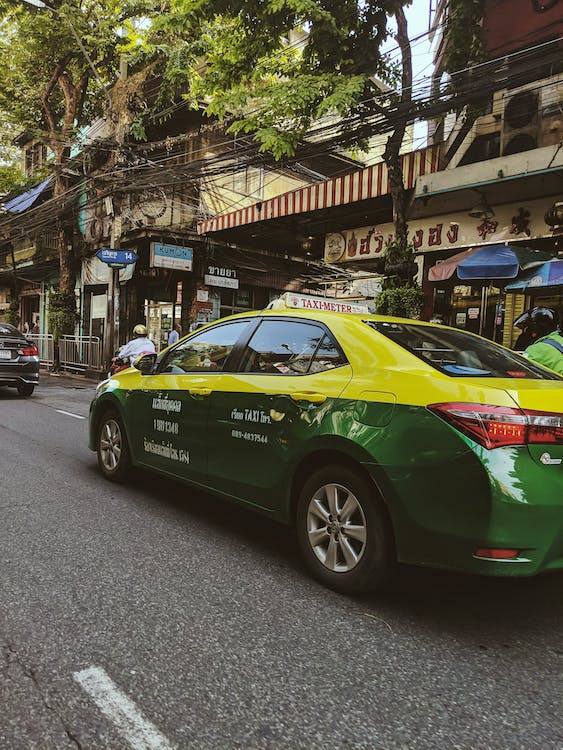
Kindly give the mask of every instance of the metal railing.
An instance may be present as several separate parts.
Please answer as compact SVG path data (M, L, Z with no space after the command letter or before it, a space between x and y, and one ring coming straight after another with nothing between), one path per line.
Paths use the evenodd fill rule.
M59 339L59 356L60 366L63 371L76 372L83 372L87 370L103 371L102 342L99 337L91 336L65 335ZM33 342L39 351L40 364L44 367L51 367L54 362L54 340L52 334L29 334L25 335L26 339Z
M53 365L54 359L54 343L52 334L38 334L26 333L25 336L26 339L33 342L39 352L40 364L45 367L49 367Z
M98 371L102 371L102 342L99 337L91 336L77 336L67 335L61 337L59 341L59 355L61 368L64 370L82 372L88 369Z

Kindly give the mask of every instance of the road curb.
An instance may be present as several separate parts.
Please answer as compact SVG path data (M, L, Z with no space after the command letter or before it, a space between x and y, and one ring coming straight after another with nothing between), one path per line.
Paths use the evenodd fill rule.
M88 376L80 374L66 373L56 373L41 369L40 372L40 380L49 379L53 379L53 381L59 381L64 382L66 381L74 383L92 384L96 384L105 378L101 375L98 377Z

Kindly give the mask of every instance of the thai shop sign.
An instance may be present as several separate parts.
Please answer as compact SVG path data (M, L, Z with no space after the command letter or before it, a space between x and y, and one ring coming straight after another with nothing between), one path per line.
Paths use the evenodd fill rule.
M158 267L184 271L192 271L193 263L193 248L152 242L150 248L150 265L153 267Z
M207 272L204 277L204 283L209 286L220 287L234 289L239 289L239 279L238 281L236 270L234 269L209 265L207 269Z
M552 197L525 201L519 203L494 206L495 216L485 219L470 218L465 211L418 219L408 218L408 236L418 253L436 250L460 249L490 243L508 242L517 239L552 236L543 216L553 202ZM394 223L376 225L326 234L324 260L330 263L341 263L382 257L387 243L394 238Z

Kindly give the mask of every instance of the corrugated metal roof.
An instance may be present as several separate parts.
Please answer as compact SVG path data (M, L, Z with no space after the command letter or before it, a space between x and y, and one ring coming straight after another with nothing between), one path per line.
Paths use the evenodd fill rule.
M30 208L44 191L53 181L54 177L49 177L38 185L8 201L4 205L4 210L14 213L20 213Z

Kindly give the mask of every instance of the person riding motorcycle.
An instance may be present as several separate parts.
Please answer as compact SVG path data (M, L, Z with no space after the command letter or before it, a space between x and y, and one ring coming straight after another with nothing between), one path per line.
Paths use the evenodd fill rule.
M533 343L545 333L541 327L541 315L540 318L540 325L539 328L535 320L537 313L532 316L532 312L545 308L534 308L526 311L519 316L513 323L514 326L522 330L512 348L516 351L523 352L527 347Z
M119 349L117 356L112 359L112 372L114 373L121 369L130 366L136 358L143 354L157 353L153 341L149 338L146 326L142 324L137 324L133 329L133 338L126 344Z
M525 348L525 356L531 360L558 373L563 375L563 337L560 332L559 325L559 317L556 311L546 307L537 307L528 312L530 319L526 329L531 329L530 333L536 333L535 340Z

